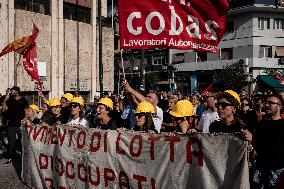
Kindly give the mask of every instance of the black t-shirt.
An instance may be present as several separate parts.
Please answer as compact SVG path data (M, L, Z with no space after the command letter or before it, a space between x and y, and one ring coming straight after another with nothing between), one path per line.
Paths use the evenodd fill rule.
M8 126L14 127L19 126L21 125L21 121L25 116L25 111L24 111L27 106L28 108L28 103L26 99L22 97L20 99L16 100L13 98L8 99L6 103L7 107L8 107L7 114Z
M158 105L163 111L167 111L166 110L168 107L168 100L162 99L160 99Z
M32 122L30 123L35 124L40 124L40 121L42 121L38 118L34 118Z
M3 112L2 111L3 121L3 125L6 125L7 123L8 118L7 111ZM5 95L4 95L0 97L0 106L2 106L5 98L7 96Z
M48 111L44 113L41 119L41 121L42 121L47 124L51 126L53 126L57 124L64 124L63 121L63 120L62 116L57 117L49 111Z
M216 121L212 123L211 123L209 127L209 132L212 133L233 133L240 132L241 128L241 125L237 122L233 123L230 125L223 124L225 123L221 121Z
M245 111L240 111L239 116L246 124L248 128L248 129L253 135L255 132L255 130L257 126L258 122L258 120L256 112L253 110L249 110L251 111L243 112Z
M106 124L101 124L99 123L99 119L97 120L98 122L97 127L103 130L116 130L117 129L117 125L114 119L110 119L108 123Z
M270 168L284 168L284 120L282 119L280 120L263 120L257 128L255 137L256 145L257 158L257 162L261 167Z
M65 106L67 107L62 107L61 110L61 122L62 124L66 124L69 120L70 119L71 111L70 106Z

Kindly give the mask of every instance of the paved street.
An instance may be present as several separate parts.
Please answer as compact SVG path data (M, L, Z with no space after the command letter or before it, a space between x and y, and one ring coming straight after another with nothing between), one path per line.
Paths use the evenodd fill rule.
M23 184L20 180L21 170L21 158L18 158L14 163L6 164L4 164L8 161L5 159L0 159L0 189L27 189L28 187Z

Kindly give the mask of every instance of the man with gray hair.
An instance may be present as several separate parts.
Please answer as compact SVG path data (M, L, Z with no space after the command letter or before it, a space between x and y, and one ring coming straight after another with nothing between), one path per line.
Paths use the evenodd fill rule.
M159 133L160 132L162 123L163 121L163 112L161 108L159 107L158 106L158 97L155 93L151 92L144 96L137 91L131 88L126 79L122 81L122 86L125 90L128 93L133 97L134 101L136 104L137 105L142 102L145 101L147 101L151 103L154 107L156 111L156 113L153 117L153 121L155 126L155 131L156 129Z

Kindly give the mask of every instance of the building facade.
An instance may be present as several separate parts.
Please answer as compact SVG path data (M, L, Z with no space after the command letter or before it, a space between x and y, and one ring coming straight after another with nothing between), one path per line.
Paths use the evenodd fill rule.
M234 64L241 60L248 65L247 73L251 82L249 88L251 91L257 89L258 86L256 80L262 75L266 75L266 71L273 70L284 71L284 7L279 4L279 6L275 6L275 1L268 2L259 0L255 1L243 1L233 1L232 8L229 12L227 20L227 29L219 45L220 54L202 53L198 53L190 51L181 51L171 50L171 60L176 69L175 74L175 80L177 83L179 89L185 92L201 91L213 81L216 75L222 70L224 66Z
M40 31L37 40L37 57L39 73L43 86L43 92L49 98L55 97L60 98L64 93L77 91L87 100L91 100L94 96L99 94L98 53L98 38L97 1L87 0L29 0L25 1L21 0L5 0L1 2L0 21L0 49L17 39L31 34L33 23L38 27ZM35 87L35 83L27 74L23 68L22 63L22 57L16 53L12 52L5 55L0 58L0 76L2 83L0 90L1 93L5 92L6 88L16 85L20 87L24 95L29 99L31 103L38 103L37 91ZM114 85L114 40L114 30L108 27L103 27L103 57L102 57L104 68L103 91L113 91ZM102 0L102 16L107 18L107 0Z

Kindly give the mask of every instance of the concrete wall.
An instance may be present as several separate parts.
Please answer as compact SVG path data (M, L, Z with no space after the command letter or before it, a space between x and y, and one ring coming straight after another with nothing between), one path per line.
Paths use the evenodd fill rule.
M3 3L1 3L0 20L1 25L0 30L0 49L2 49L9 43L18 38L32 34L32 23L34 22L40 31L37 40L37 53L39 62L46 62L47 72L47 76L45 81L43 81L43 87L44 91L50 91L50 97L60 97L66 91L73 91L77 90L77 63L79 63L79 83L80 91L86 91L91 93L90 99L99 92L98 71L98 35L96 25L96 19L92 19L92 24L89 24L63 19L63 1L52 0L52 8L51 10L52 16L49 16L22 10L14 10L11 2L7 0ZM104 75L104 90L109 91L113 91L114 85L114 68L113 31L107 28L103 28L103 53ZM15 65L18 61L19 56L14 53L10 53L0 58L0 78L2 82L0 86L0 93L5 92L5 89L14 85L14 71ZM22 59L20 59L20 64L17 70L17 85L24 91L36 91L35 85L22 66ZM92 16L96 15L96 11L92 11Z
M32 23L33 21L40 31L36 40L37 44L37 60L40 62L47 62L47 68L51 67L51 55L50 51L51 47L51 32L50 34L51 23L50 16L25 11L21 10L15 10L15 39L22 38L20 37L31 35L32 31ZM22 65L23 58L21 57L18 67L17 76L17 85L20 86L23 91L35 91L35 83L31 81L31 77L27 74ZM50 91L50 70L51 69L47 69L47 81L43 81L43 90ZM20 56L16 53L14 60L17 64Z

